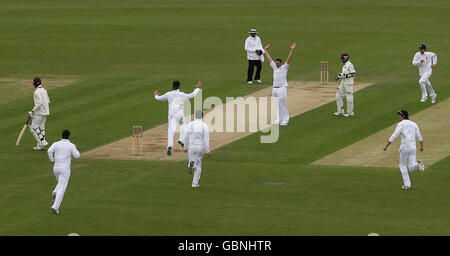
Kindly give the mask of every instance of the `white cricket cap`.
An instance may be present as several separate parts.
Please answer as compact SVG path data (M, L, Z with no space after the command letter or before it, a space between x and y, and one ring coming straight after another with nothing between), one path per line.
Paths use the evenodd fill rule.
M257 30L253 28L247 33L253 33L257 34L259 32L255 31Z

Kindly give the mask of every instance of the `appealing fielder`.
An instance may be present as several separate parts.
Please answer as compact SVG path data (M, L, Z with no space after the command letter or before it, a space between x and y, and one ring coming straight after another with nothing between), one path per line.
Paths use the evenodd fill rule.
M286 63L283 64L281 59L277 58L275 63L273 60L268 51L270 44L265 47L265 52L270 65L274 71L273 74L273 85L272 96L278 98L278 121L274 122L282 126L287 126L289 121L289 115L287 105L287 85L288 87L287 78L287 73L289 68L293 53L296 47L296 43L293 43L290 47L290 52L286 60Z
M401 189L411 189L411 183L410 178L408 172L408 168L411 173L418 170L418 169L423 172L425 168L421 160L416 161L416 137L420 143L420 151L424 151L423 141L418 125L414 122L410 121L408 112L405 110L401 110L397 112L399 122L394 132L386 145L383 150L386 151L390 144L400 135L401 137L401 144L399 150L400 155L399 160L399 166L402 176L404 184Z
M34 97L34 103L35 105L33 109L28 113L27 117L32 119L31 126L30 124L29 128L32 134L37 142L37 146L32 148L35 150L43 150L49 144L46 140L45 133L45 127L46 119L49 114L49 108L50 100L48 96L47 92L42 86L41 78L37 77L33 79L33 84L35 88Z
M260 77L262 68L262 63L264 60L264 49L263 49L260 37L255 34L259 33L255 29L251 29L248 33L251 35L246 39L244 48L247 53L248 66L247 77L247 84L253 84L252 78L253 78L254 67L256 66L256 71L255 78L256 82L260 83L262 82Z
M435 53L426 51L426 46L420 43L419 48L420 51L415 54L412 63L413 65L418 66L420 79L419 82L422 93L420 102L425 102L428 96L427 93L427 89L431 99L431 103L434 104L436 100L437 95L434 90L429 79L432 73L432 69L434 68L437 63L437 56Z
M343 116L347 117L354 116L354 112L353 105L354 101L353 94L353 90L355 69L353 65L349 60L349 55L344 52L341 56L341 60L344 64L341 73L337 74L335 78L337 80L341 79L339 89L336 93L337 112L333 114L337 116ZM344 113L343 106L344 108L344 103L343 99L345 96L347 103L347 113Z
M52 144L48 151L48 156L52 164L53 162L53 170L57 183L55 188L52 193L53 200L54 202L51 209L54 213L59 214L59 209L65 193L69 180L71 172L70 168L71 164L71 160L72 156L75 158L79 158L80 154L75 145L69 141L70 132L67 130L62 131L62 139L59 141Z
M167 155L171 156L173 145L173 137L176 131L178 123L180 126L180 134L178 142L183 148L184 144L186 124L184 113L184 102L186 99L190 99L196 96L200 90L202 86L202 82L200 81L198 82L197 87L192 93L188 94L184 93L179 90L180 85L180 81L173 81L173 90L164 94L160 96L157 90L154 94L155 99L161 101L168 101L169 105L168 116L168 146Z
M188 152L189 163L188 164L188 171L190 175L194 170L194 175L192 183L192 188L200 188L199 181L202 170L202 160L205 151L211 157L209 142L209 132L208 125L202 121L203 113L200 109L195 112L195 120L191 122L187 125L184 149L184 152Z

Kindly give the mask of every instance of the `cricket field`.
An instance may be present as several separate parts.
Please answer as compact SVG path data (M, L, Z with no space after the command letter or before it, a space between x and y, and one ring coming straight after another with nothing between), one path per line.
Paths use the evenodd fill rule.
M450 162L449 153L450 37L449 0L388 0L226 1L155 1L43 0L29 1L3 0L0 9L0 235L49 235L64 236L70 233L85 235L366 235L373 232L382 235L450 235ZM262 84L247 85L246 80L247 63L244 42L251 27L257 29L264 45L271 43L271 56L286 59L290 43L297 42L287 81L319 82L321 60L329 60L331 80L341 69L340 54L346 52L357 70L356 82L372 84L355 92L355 118L335 117L336 103L331 101L292 117L288 127L280 127L280 137L276 143L260 144L260 133L251 134L214 149L210 158L204 158L200 189L191 189L192 176L187 173L185 160L156 160L142 161L83 157L84 153L131 136L131 126L140 125L149 130L167 122L167 103L153 99L154 90L164 93L171 89L172 80L180 80L182 91L191 92L198 80L203 82L203 98L214 96L221 98L249 95L272 85L272 71L267 62L263 63ZM26 114L34 107L32 78L40 75L51 101L46 133L49 144L59 140L63 129L71 130L71 139L81 152L81 159L72 161L71 178L58 216L50 213L51 193L56 183L46 151L32 151L36 143L28 129L18 147L14 143L26 120ZM385 153L395 155L386 167L371 165L360 158L357 164L339 164L356 157L344 149L359 146L381 152L389 137L370 137L390 127L389 136L397 120L396 111L405 108L423 131L425 152L418 152L418 158L424 155L425 172L411 173L412 190L401 190L402 180L397 161L400 137ZM438 63L430 80L438 95L436 104L420 103L418 69L410 63L421 42L438 55ZM439 157L427 163L426 152L436 152ZM321 164L321 158L334 160L337 164Z

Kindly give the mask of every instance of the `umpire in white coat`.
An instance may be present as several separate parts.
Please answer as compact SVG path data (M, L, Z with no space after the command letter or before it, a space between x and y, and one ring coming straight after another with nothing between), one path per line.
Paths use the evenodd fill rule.
M202 170L202 161L204 153L206 152L208 156L211 156L209 142L209 132L208 125L202 121L203 113L201 110L196 110L195 115L195 120L191 122L187 125L184 149L184 152L188 152L189 161L188 166L188 171L190 175L194 170L194 175L192 183L192 188L200 188L199 181Z
M248 64L247 81L248 85L253 83L253 78L254 68L256 65L256 73L254 78L257 83L262 83L261 78L262 62L264 62L264 55L265 51L262 45L260 37L255 34L259 33L254 29L251 29L248 33L251 35L246 39L245 44L245 49L247 53Z
M63 199L69 180L71 172L70 168L71 166L71 157L79 158L80 154L75 145L69 141L70 132L67 130L62 131L62 139L59 141L52 144L48 151L48 156L52 164L53 162L53 169L57 184L55 188L52 193L53 200L54 202L51 209L55 214L59 214L59 209Z

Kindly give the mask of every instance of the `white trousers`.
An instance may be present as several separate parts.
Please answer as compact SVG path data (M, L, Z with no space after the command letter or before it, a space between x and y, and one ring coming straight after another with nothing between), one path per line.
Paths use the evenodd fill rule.
M349 114L353 114L353 106L354 102L353 97L353 84L348 84L348 85L341 82L339 89L336 93L337 112L341 113L345 113L344 112L343 108L344 104L343 98L345 97L347 102L347 113Z
M285 124L287 125L289 121L289 114L287 106L287 87L281 87L277 88L273 88L272 93L272 97L277 97L278 99L278 119L280 124Z
M202 149L193 148L189 148L188 155L189 160L188 167L189 165L189 164L192 160L194 163L194 174L192 184L192 186L195 186L199 184L199 180L201 175L202 169L202 161L204 153L204 150Z
M55 177L57 181L57 185L53 191L53 193L56 193L56 197L53 205L52 208L59 210L61 204L68 184L71 172L70 167L58 165L55 165L53 169Z
M173 147L173 138L176 131L178 125L180 125L180 130L179 141L184 142L185 131L187 126L185 119L184 113L185 112L181 111L180 112L173 114L169 114L168 119L168 147L174 148Z
M29 127L30 130L37 143L37 147L42 147L47 145L48 143L45 139L45 130L46 116L42 115L33 115L31 124Z
M400 152L399 163L399 165L403 180L405 186L411 187L411 183L410 178L408 172L408 168L410 173L417 171L419 168L416 158L416 149L402 149L398 152Z
M431 76L432 72L431 70L421 75L419 82L422 93L422 99L426 100L428 96L427 94L427 90L431 98L435 98L436 96L436 94L431 84L431 82L429 79Z

